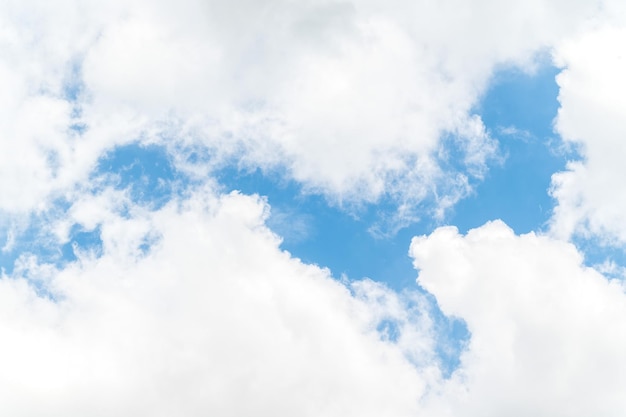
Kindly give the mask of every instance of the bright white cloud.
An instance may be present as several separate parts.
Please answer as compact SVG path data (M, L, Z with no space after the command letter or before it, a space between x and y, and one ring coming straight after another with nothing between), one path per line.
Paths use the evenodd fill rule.
M116 206L122 197L109 192L93 198L102 210L88 210L89 218L84 217L85 200L69 216L86 225L100 224L103 243L102 257L79 253L79 260L59 270L24 256L12 275L0 278L0 409L14 416L56 415L185 416L215 415L402 416L414 415L427 386L439 378L433 350L432 330L427 311L408 310L402 297L371 281L355 282L352 290L330 277L327 270L301 263L278 249L279 239L263 225L268 209L259 198L234 194L219 196L206 189L195 192L188 200L169 204L157 212L137 212L121 216ZM375 328L382 319L395 323L403 336L396 343L381 338ZM159 234L150 253L137 250L148 232Z
M471 114L493 71L503 64L530 68L534 53L559 41L597 14L594 2L535 1L504 5L497 1L463 2L386 2L384 7L375 2L294 1L215 1L183 0L175 3L158 1L90 2L67 1L53 6L36 2L3 2L0 42L3 102L2 150L2 202L0 207L10 211L31 209L51 193L63 191L85 177L101 153L114 145L140 139L176 143L216 156L236 158L242 166L267 168L285 167L288 174L308 188L339 202L372 201L386 194L407 207L424 200L434 202L435 209L444 209L469 193L468 180L481 177L495 149L480 120ZM458 136L457 146L465 155L462 172L446 172L437 163L442 135ZM28 155L29 164L20 163L13 155ZM82 134L69 127L83 125Z
M576 234L589 237L595 236L609 243L626 243L626 192L623 179L626 175L626 168L623 162L626 158L626 151L622 143L626 135L626 83L623 75L626 71L626 54L623 50L623 45L626 40L626 27L613 25L595 30L563 44L557 51L557 62L565 68L557 78L560 88L559 100L561 105L556 123L557 130L565 140L580 148L583 160L570 162L567 171L555 174L553 178L553 194L558 202L553 221L553 229L558 236L567 237Z
M85 199L69 212L67 221L101 227L103 254L78 253L78 261L59 268L38 263L35 257L21 257L13 274L0 280L0 388L2 409L16 416L51 415L167 415L246 414L297 415L448 416L518 415L617 416L624 409L626 329L626 297L621 281L609 281L593 269L582 266L582 257L571 244L532 234L517 236L503 222L490 223L463 236L450 226L413 240L410 252L419 271L418 283L434 295L444 313L466 320L471 336L458 368L448 380L442 378L432 306L427 297L417 293L398 294L370 280L341 283L331 278L327 270L304 264L278 249L279 239L264 226L268 208L260 198L233 194L219 196L207 188L194 191L188 199L173 202L156 211L119 212L125 197L113 191ZM148 237L153 246L149 253L139 249ZM84 210L95 202L102 210Z
M444 313L461 317L466 321L471 337L468 347L461 357L461 365L443 390L441 409L453 416L469 417L491 415L524 416L619 416L626 406L623 393L626 388L626 359L623 354L626 349L626 297L622 281L609 281L593 269L582 266L582 258L573 245L535 234L516 236L503 222L492 222L463 236L453 227L440 228L429 236L414 238L410 251L420 272L418 282L435 296Z
M174 10L167 4L153 4L148 14L138 2L125 19L109 27L85 56L84 76L99 113L101 104L116 107L123 104L158 116L173 110L202 142L220 151L244 148L244 164L267 167L284 165L295 179L309 188L341 200L374 200L385 193L413 203L435 196L443 208L467 194L467 180L441 170L434 158L442 133L460 136L459 147L467 152L468 172L480 177L486 159L495 151L479 120L471 116L471 111L496 65L532 65L532 55L574 30L594 11L593 3L523 2L512 8L493 1L471 6L454 1L434 7L397 1L381 8L374 3L294 2L201 2L191 0L177 3Z

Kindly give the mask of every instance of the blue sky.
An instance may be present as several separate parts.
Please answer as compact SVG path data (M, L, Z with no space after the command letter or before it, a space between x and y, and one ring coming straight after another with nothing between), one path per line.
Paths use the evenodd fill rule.
M615 416L624 409L626 329L626 233L625 96L623 46L626 41L626 13L621 2L476 2L436 4L316 1L296 2L114 1L108 4L70 0L48 5L27 1L0 7L0 144L0 412L16 416L59 415L152 415L393 416L476 417L488 415Z

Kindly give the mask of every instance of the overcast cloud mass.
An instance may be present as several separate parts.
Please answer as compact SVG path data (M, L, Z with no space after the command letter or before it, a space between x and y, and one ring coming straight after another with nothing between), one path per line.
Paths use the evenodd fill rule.
M0 414L10 416L378 416L487 417L622 416L626 407L626 301L623 258L626 241L626 98L626 2L606 0L459 1L211 0L147 1L1 0L0 11ZM459 201L481 197L481 184L512 156L501 151L504 135L532 136L511 126L486 126L479 109L497 74L510 69L532 76L545 65L557 68L558 104L550 150L568 160L542 192L552 197L548 221L522 236L497 218L466 233L448 222ZM279 190L287 184L297 189L293 211L311 196L320 197L326 207L357 219L366 209L377 213L373 224L364 225L380 239L391 239L411 225L426 225L423 234L401 243L415 267L415 282L398 289L391 281L346 275L287 251L282 244L292 234L305 241L316 233L306 217L291 218L278 210L273 228L271 203L260 188L248 194L223 183L224 172L262 175ZM619 254L591 266L586 251Z

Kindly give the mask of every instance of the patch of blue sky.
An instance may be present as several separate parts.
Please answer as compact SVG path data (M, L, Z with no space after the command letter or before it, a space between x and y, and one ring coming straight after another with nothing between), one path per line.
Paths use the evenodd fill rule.
M376 328L377 332L378 332L383 340L388 340L393 342L397 341L401 334L401 330L399 325L396 321L388 319L382 319L378 324Z
M491 135L498 140L500 151L504 159L502 163L491 166L484 180L475 186L475 193L457 204L446 222L456 225L462 233L481 225L490 220L503 219L517 234L543 230L552 214L554 203L548 192L552 174L564 170L566 161L576 156L565 152L559 137L553 132L553 122L558 110L558 87L554 79L560 70L544 62L532 75L516 69L505 69L495 75L491 86L476 110L481 117Z
M165 147L154 145L144 145L140 143L134 143L128 145L120 146L113 149L101 158L96 169L92 174L92 182L98 183L102 186L111 186L119 190L126 190L133 203L155 209L159 209L179 193L187 182L186 177L176 169Z
M519 234L534 231L541 231L546 228L555 203L548 193L552 174L564 170L567 161L582 159L575 149L565 147L553 130L553 121L557 114L559 104L557 100L558 90L555 79L560 70L544 62L533 75L513 69L502 71L496 75L492 84L477 110L493 136L498 139L501 151L505 157L504 164L492 166L485 180L476 185L476 193L457 204L448 220L463 232L497 218L502 219ZM576 236L571 240L583 254L585 265L595 267L609 277L625 278L626 246L619 244L610 244L599 238Z
M31 215L29 219L23 219L22 224L12 227L10 226L2 230L1 238L4 243L0 255L0 267L4 273L11 275L15 269L16 261L22 257L34 256L37 257L38 261L58 266L60 266L66 262L63 258L62 250L59 246L58 241L51 235L49 230L45 226L54 212L61 212L66 210L69 206L66 202L60 200L54 204L52 209L48 212Z
M17 257L13 250L0 250L0 271L5 274L12 274L14 268L14 264Z
M62 213L66 211L70 206L68 202L63 200L57 200L49 211L31 216L26 228L16 231L5 229L1 235L5 243L0 253L0 268L6 275L11 275L22 258L34 256L39 264L46 264L58 268L62 268L68 264L77 260L82 254L91 257L100 257L103 253L103 243L101 237L101 229L99 225L92 229L87 229L78 224L71 225L66 241L60 242L48 226L53 223L55 219L62 218ZM139 246L138 250L140 254L146 255L154 243L158 242L158 237L149 234ZM38 283L34 282L35 286L40 289Z
M179 196L188 182L185 176L176 169L167 150L161 146L134 143L128 145L120 146L113 149L100 159L97 167L91 175L92 183L98 184L98 189L92 191L97 193L102 187L111 186L116 189L126 191L132 203L154 210L161 208L175 197ZM87 253L98 256L102 253L102 243L99 226L93 230L85 230L74 224L70 233L70 240L61 247L62 261L69 262L76 260L78 253ZM146 254L156 239L147 238L139 247L139 252ZM123 215L128 213L119 213Z
M455 318L445 316L440 310L436 310L432 315L435 319L436 325L436 348L435 350L440 361L440 370L445 378L449 378L452 374L461 364L461 355L466 348L469 342L471 334L468 329L466 323L462 320Z
M73 102L77 101L84 89L84 83L82 75L82 61L77 59L72 62L68 69L67 75L66 75L63 87L63 94L65 99L69 101Z
M144 146L139 143L114 148L102 158L91 176L92 183L97 185L91 192L98 193L104 187L111 186L120 190L126 190L133 203L155 210L161 207L184 190L185 176L177 171L171 161L165 148L156 146ZM54 202L47 212L37 214L24 221L24 227L14 232L8 224L2 227L2 236L4 249L0 251L0 266L7 274L11 274L19 257L26 255L35 255L39 261L60 267L77 259L78 253L87 253L97 256L102 255L102 243L99 226L92 230L87 230L76 224L70 228L68 241L60 244L47 227L55 219L61 218L70 206L70 202L61 199ZM139 247L140 252L147 253L156 239L149 238Z
M61 243L49 227L62 217L70 209L71 203L62 197L50 203L50 208L43 212L31 213L29 217L11 225L5 225L0 231L0 237L3 247L0 253L0 266L5 273L10 274L14 271L15 263L20 257L29 256L35 256L39 262L61 267L69 262L76 260L76 255L74 249L81 250L91 250L97 252L101 250L100 232L98 228L94 230L86 230L78 225L73 225L69 230L67 242Z
M101 237L101 231L99 226L98 226L92 230L86 230L76 224L72 226L69 234L70 238L68 242L61 246L60 250L61 252L60 257L63 262L71 262L75 261L80 253L87 253L95 257L101 256L103 248L102 247L103 243Z
M84 83L82 75L82 61L76 59L70 66L63 85L63 98L72 104L72 111L71 115L74 122L69 126L69 130L79 135L83 134L86 130L87 126L80 119L82 115L82 108L80 105L80 98L84 90Z
M409 303L405 306L413 315L420 316L425 307L433 326L435 341L435 352L438 356L440 369L444 377L448 379L459 366L461 354L469 342L470 334L464 321L453 317L445 316L439 308L435 297L429 294L425 294L425 298L419 297L416 301L408 292L402 291L407 296L404 301ZM398 342L404 333L403 323L390 318L385 318L378 323L376 328L382 341ZM424 358L417 357L409 358L418 362Z
M381 218L381 210L394 210L390 203L388 207L378 206L365 207L356 214L347 212L338 207L330 205L324 197L314 194L305 194L299 185L280 177L275 173L265 174L261 171L239 171L235 168L227 168L218 172L218 180L229 190L238 190L247 194L258 194L266 197L271 207L271 215L266 224L283 238L282 248L306 262L328 267L337 279L344 275L351 279L358 279L367 277L380 282L384 282L392 288L399 289L414 286L417 274L408 255L408 248L412 237L417 230L422 234L428 231L420 224L401 230L392 238L386 239L370 233L369 228Z
M575 236L572 240L575 245L584 254L584 263L586 266L593 267L609 278L614 278L626 280L626 245L615 242L608 242L596 237L589 237Z

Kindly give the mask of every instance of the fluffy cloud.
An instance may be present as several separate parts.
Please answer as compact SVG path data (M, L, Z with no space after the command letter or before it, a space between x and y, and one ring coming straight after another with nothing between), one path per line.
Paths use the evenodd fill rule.
M553 175L553 194L558 202L553 221L553 229L558 236L567 237L577 234L587 237L596 236L608 243L624 244L626 240L626 192L622 179L626 174L626 169L623 162L626 156L622 141L626 135L626 83L623 75L626 71L626 56L621 45L626 41L626 26L604 26L563 44L557 51L558 63L566 68L557 78L560 88L559 98L561 105L556 123L557 130L565 140L580 148L583 160L570 162L566 171Z
M204 187L155 211L120 212L125 194L109 191L77 203L64 221L101 229L102 253L77 252L78 261L59 267L39 263L35 257L22 256L13 273L0 279L0 380L2 409L14 416L51 415L204 415L208 414L328 415L451 416L514 415L614 416L624 409L626 326L626 296L621 282L609 281L593 269L582 266L582 257L571 244L532 234L517 236L502 222L492 222L463 236L450 226L413 240L410 252L419 271L418 283L433 295L444 313L465 320L471 335L458 367L448 379L443 379L430 298L417 292L398 294L373 281L337 282L326 269L304 264L278 249L279 239L263 225L269 207L259 198L237 194L219 195ZM98 204L100 211L88 210L89 204ZM142 247L148 239L150 250Z
M2 209L11 211L30 210L51 194L61 193L85 177L103 150L134 140L158 141L188 153L176 154L181 163L194 151L193 160L236 160L241 167L281 168L309 190L324 193L336 202L374 201L387 194L405 210L424 200L443 210L470 192L472 181L481 177L496 148L472 110L493 72L500 65L531 67L534 54L576 31L587 18L597 15L594 2L527 1L505 6L496 1L427 3L387 2L383 8L375 2L294 1L184 1L78 2L68 0L53 6L37 2L3 2L0 42L3 102L2 150ZM442 135L456 138L455 147L461 154L460 172L441 170ZM29 164L20 163L13 155L28 155Z
M470 113L496 65L532 66L532 56L579 26L595 9L587 2L571 5L547 1L502 8L496 1L472 6L472 10L456 1L433 8L421 4L393 3L381 8L374 3L300 2L233 2L226 4L189 1L177 3L175 10L165 3L152 3L149 12L138 2L125 19L110 26L86 54L83 69L85 84L94 96L93 110L97 113L124 104L144 114L162 115L172 111L190 131L190 137L226 155L234 149L244 165L268 167L285 166L289 174L309 189L322 192L335 199L373 201L385 194L414 203L427 199L440 199L435 204L450 205L468 192L468 177L481 177L485 162L495 150L479 119ZM463 153L465 166L461 173L441 171L436 158L441 136L447 134L459 137L455 145Z
M429 236L413 238L411 253L420 272L418 282L435 295L443 313L463 317L472 336L467 349L461 356L461 365L443 389L441 410L455 416L507 415L512 416L618 416L626 405L624 398L626 363L623 353L626 348L626 298L622 282L608 280L593 269L582 266L582 258L573 245L535 234L516 236L503 222L492 222L463 236L453 227L440 228Z
M59 269L25 256L19 260L13 275L0 278L0 404L2 411L17 416L52 415L186 415L191 416L213 414L236 416L251 414L282 416L303 415L414 416L427 386L440 378L433 350L432 327L427 312L408 309L406 299L371 281L352 283L352 289L331 278L327 270L301 263L278 249L279 239L263 225L268 207L258 198L234 194L219 196L204 188L183 201L174 202L155 212L118 213L119 203L125 196L109 192L93 198L102 209L85 214L86 200L70 212L69 219L90 226L100 224L103 249L101 256L79 252L77 261ZM402 335L396 343L375 330L381 319L394 324ZM140 249L148 233L159 233L149 252Z

